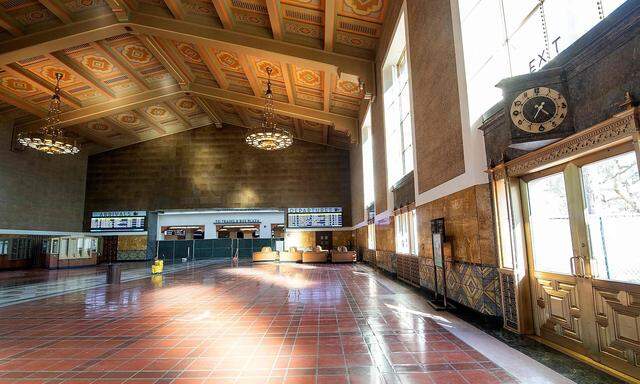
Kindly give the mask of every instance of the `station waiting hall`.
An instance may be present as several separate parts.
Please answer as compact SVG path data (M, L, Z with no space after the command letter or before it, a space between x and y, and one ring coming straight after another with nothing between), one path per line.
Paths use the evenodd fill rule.
M640 384L640 58L640 0L0 0L0 384Z

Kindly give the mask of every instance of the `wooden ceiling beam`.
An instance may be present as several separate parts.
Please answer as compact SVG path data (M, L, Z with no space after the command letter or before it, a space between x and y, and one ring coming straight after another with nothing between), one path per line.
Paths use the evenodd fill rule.
M186 15L183 5L181 1L182 0L164 0L165 3L174 17L176 19L180 20L184 20Z
M195 77L189 68L177 56L174 51L174 47L165 42L162 38L152 36L144 35L139 37L141 41L162 64L167 71L171 74L181 87L181 88L186 89L190 83L194 81Z
M253 65L249 61L248 57L243 54L239 54L238 57L239 62L247 78L251 88L255 96L261 96L264 92L260 83L255 73Z
M105 1L111 9L119 22L126 22L130 20L131 16L132 9L136 9L138 8L136 0L105 0Z
M234 109L240 118L244 125L248 128L253 128L252 120L251 120L247 114L246 109L237 105L234 105Z
M296 95L295 84L291 69L289 64L285 63L281 63L281 70L288 99L289 103L295 104L296 100Z
M137 109L133 111L138 115L139 115L140 119L155 131L160 134L162 135L167 133L167 132L162 123L157 122L152 118L148 116L145 112L139 109Z
M186 116L180 111L169 101L164 103L166 106L176 117L183 125L189 129L193 128L193 126L188 117Z
M3 70L12 75L28 82L32 82L45 89L52 95L55 91L55 84L52 83L38 76L32 72L16 64L10 64L1 68ZM82 107L81 102L66 91L61 84L60 98L62 102L74 108L78 108Z
M224 89L229 89L229 84L217 60L211 54L208 48L196 45L199 54L208 69L214 77L219 86Z
M284 36L283 24L282 19L282 9L280 0L266 0L266 4L268 11L273 38L277 40L282 40Z
M73 110L62 113L61 118L62 124L66 126L70 125L79 124L111 115L136 109L143 105L167 100L173 98L183 93L179 86L173 85L118 98L117 99ZM29 127L41 125L43 121L39 120L22 125L22 127Z
M293 118L294 122L295 134L297 138L303 139L303 135L304 136L302 127L300 125L300 119L296 118Z
M274 101L274 109L276 113L284 115L329 125L334 125L337 130L343 132L352 136L357 130L357 119L315 109L277 101ZM204 97L237 105L262 109L264 106L264 98L221 89L198 83L193 83L190 88L190 92L199 96Z
M39 3L49 10L52 13L61 21L65 24L69 24L74 21L67 9L59 1L55 0L39 0Z
M217 128L222 128L223 121L220 117L220 115L213 106L209 104L208 100L196 96L192 96L193 98L200 107L209 117Z
M112 99L116 97L116 94L106 85L101 81L95 78L90 71L66 55L59 52L54 52L54 53L47 55L50 59L57 60L70 70L71 73L83 82L90 84L106 97Z
M11 35L16 37L23 36L24 33L19 23L10 15L3 10L0 10L0 27L8 31Z
M120 133L128 136L138 141L142 140L141 136L135 132L131 129L121 126L117 121L105 118L100 118L102 119L98 119L99 122L108 126L113 130Z
M106 138L96 134L92 132L89 128L85 122L84 124L68 127L67 126L66 130L76 133L76 134L85 138L102 147L110 149L116 146Z
M295 64L305 68L331 72L337 75L341 72L358 76L364 83L368 93L373 92L374 86L373 65L372 61L326 51L278 40L270 39L215 27L138 12L130 12L130 22L118 22L117 18L111 14L69 24L49 30L31 34L0 43L0 65L9 63L78 45L92 42L125 33L132 32L192 43L204 47L213 47L230 50L283 63Z
M40 118L44 118L47 114L47 110L40 106L35 104L28 101L23 98L19 98L0 89L0 101L11 105L25 111L30 113Z
M336 24L336 0L325 0L325 6L324 29L324 51L333 51L334 47L335 34Z
M4 41L0 43L0 65L4 65L22 60L26 58L34 57L57 51L63 50L71 47L100 40L121 34L127 33L126 25L120 23L112 13L108 13L97 17L84 19L80 21L41 31L34 32L27 35Z
M260 37L204 25L177 20L167 23L167 19L154 15L139 13L132 13L132 20L129 24L132 30L140 33L164 37L170 39L229 50L274 61L295 64L305 68L332 72L338 76L338 72L350 74L357 76L364 81L366 86L374 89L373 65L372 61L317 49L283 41Z
M232 30L234 26L233 16L225 0L211 0L219 17L225 29Z
M137 71L131 67L131 65L124 60L118 55L116 54L108 47L101 41L91 43L92 47L102 54L114 64L132 81L138 85L141 90L148 90L149 86L141 75L139 75Z
M323 108L325 112L330 112L330 105L332 90L332 74L330 73L326 73L326 71L323 75Z

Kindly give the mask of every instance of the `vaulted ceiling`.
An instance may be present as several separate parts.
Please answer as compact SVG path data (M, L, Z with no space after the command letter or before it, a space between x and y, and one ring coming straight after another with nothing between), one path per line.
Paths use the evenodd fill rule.
M374 87L372 62L382 26L387 0L0 0L0 98L0 117L12 120L18 131L38 127L46 113L55 82L55 73L62 73L63 123L85 140L96 145L94 151L118 147L206 125L252 127L260 121L268 67L272 67L278 124L289 127L298 139L346 148L357 139L358 118L364 99L370 96Z

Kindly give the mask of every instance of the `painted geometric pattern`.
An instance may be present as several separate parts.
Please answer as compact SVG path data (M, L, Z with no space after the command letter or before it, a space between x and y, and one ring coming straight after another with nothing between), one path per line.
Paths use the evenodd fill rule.
M204 17L212 19L218 19L218 16L216 12L213 4L211 1L193 0L183 0L182 3L185 9L192 15L200 17Z
M143 77L148 84L158 86L164 86L171 85L176 83L167 70L163 66L144 45L136 36L125 34L104 40L104 42L132 67L139 75Z
M90 71L93 77L100 80L104 85L109 87L117 96L122 96L132 94L143 91L135 82L131 80L127 74L107 57L103 53L99 52L89 44L85 44L80 46L70 48L62 51L74 61L85 68Z
M34 1L14 0L16 1L3 1L1 2L3 10L5 10L8 16L16 20L22 27L31 28L38 30L54 27L61 24L54 14L53 14L45 7L38 2Z
M70 1L65 1L63 2L66 8L73 13L101 8L108 10L106 3L102 0L72 0Z
M76 99L88 104L92 103L101 102L109 100L99 89L77 74L55 58L49 55L44 55L18 62L21 67L30 72L34 76L46 81L52 85L56 84L56 73L60 73L63 75L60 83L61 89L65 91Z
M341 4L341 14L347 15L353 17L358 18L358 17L370 19L374 21L382 22L384 14L385 1L381 0L343 0L338 2Z
M185 63L198 78L204 79L210 82L215 82L213 75L204 62L197 47L190 43L173 41L173 43L177 51ZM214 86L218 86L216 82Z
M492 266L485 266L460 262L446 262L447 272L446 280L447 286L447 296L458 303L487 315L496 316L502 316L500 283L497 268ZM433 264L431 259L421 258L420 272L421 278L420 277L421 285L431 290L434 290L434 275ZM438 288L440 293L442 293L442 269L438 267Z
M146 106L142 109L147 116L154 121L159 123L163 123L171 121L178 119L172 111L163 103L157 103L159 104L154 104Z

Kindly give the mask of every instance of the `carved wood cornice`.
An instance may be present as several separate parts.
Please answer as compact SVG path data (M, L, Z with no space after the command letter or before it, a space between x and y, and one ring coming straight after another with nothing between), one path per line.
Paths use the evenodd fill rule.
M638 108L636 107L615 115L611 118L559 141L505 163L492 168L488 171L496 181L507 176L516 177L531 173L563 163L596 151L632 140L634 133L640 132L638 121Z

